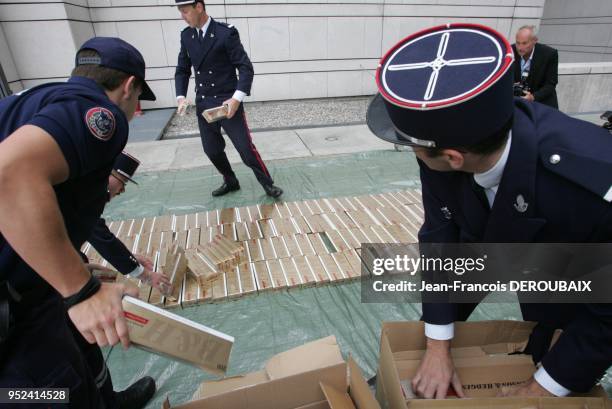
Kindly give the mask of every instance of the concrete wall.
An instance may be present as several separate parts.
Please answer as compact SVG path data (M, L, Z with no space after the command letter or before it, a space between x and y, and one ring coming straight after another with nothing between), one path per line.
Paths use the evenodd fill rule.
M488 25L513 39L517 28L524 24L539 24L545 0L224 0L212 0L206 3L209 14L215 18L235 25L240 32L242 41L254 64L256 75L250 100L256 101L363 95L375 93L373 73L380 56L399 39L419 29L449 22L476 22ZM72 68L74 54L79 45L92 34L118 36L130 42L140 49L148 65L147 75L158 98L157 103L146 103L145 108L175 105L173 76L179 45L179 31L185 26L171 0L73 0L69 2L0 0L0 28L4 32L7 51L0 36L0 61L15 89L66 77Z
M598 63L562 63L559 67L559 83L557 87L557 91L559 100L559 109L567 113L592 112L600 112L612 110L612 62L600 62Z
M612 0L546 0L540 31L540 40L544 43L551 45L559 50L560 62L593 62L612 61Z

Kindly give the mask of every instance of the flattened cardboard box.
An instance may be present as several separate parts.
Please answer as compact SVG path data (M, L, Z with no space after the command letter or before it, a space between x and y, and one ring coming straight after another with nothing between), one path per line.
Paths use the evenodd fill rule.
M223 375L226 371L234 338L225 334L184 318L126 295L123 299L124 312L128 325L130 341L141 348L192 364L216 375Z
M204 382L194 396L195 401L172 407L167 400L163 405L163 409L207 409L211 408L238 409L343 409L347 406L337 406L339 402L345 402L347 394L355 404L348 409L381 409L368 388L356 364L350 358L348 365L344 362L334 337L327 337L273 356L261 371L213 382ZM329 401L321 385L332 393ZM347 379L347 370L351 373Z
M536 408L561 407L581 409L605 407L605 392L600 388L596 388L588 395L596 397L554 398L550 401L538 399L496 398L501 388L518 384L530 378L536 369L529 355L507 355L511 353L523 350L535 323L515 321L488 321L479 322L455 323L455 334L451 347L454 362L468 399L455 399L439 400L415 399L410 386L425 349L424 327L422 322L391 322L383 323L381 334L380 357L377 381L377 397L382 407L393 409L420 408L487 408L491 407L520 408L532 407Z

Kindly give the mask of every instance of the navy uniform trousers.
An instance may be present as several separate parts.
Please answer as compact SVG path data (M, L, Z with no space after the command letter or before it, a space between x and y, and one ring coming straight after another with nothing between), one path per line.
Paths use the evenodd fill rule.
M258 181L263 185L272 185L273 181L258 151L253 143L251 134L247 122L242 102L232 119L225 119L209 124L200 114L205 110L221 104L211 98L209 103L208 98L201 102L197 101L197 115L201 138L204 151L213 164L222 175L228 184L238 183L225 152L225 141L221 133L221 127L226 132L240 156L244 164L251 168Z

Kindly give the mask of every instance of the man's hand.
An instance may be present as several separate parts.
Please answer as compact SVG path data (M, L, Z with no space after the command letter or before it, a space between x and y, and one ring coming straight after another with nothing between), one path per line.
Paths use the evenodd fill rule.
M419 397L431 399L431 398L442 399L446 398L449 387L451 384L459 398L465 397L460 380L455 370L450 353L450 341L443 341L427 339L427 348L416 374L412 381L412 386L413 390Z
M229 119L233 117L238 109L240 105L240 101L237 100L233 98L231 98L223 102L223 105L226 105L228 108L228 113L227 118Z
M172 287L170 282L167 276L162 273L154 272L149 269L145 268L142 274L139 278L145 283L157 289L164 295L169 295L172 291Z
M127 325L123 314L122 301L123 294L138 297L138 289L132 286L127 286L123 284L118 284L102 283L100 288L96 294L69 309L68 314L75 326L87 341L92 344L96 343L101 347L109 345L115 345L120 341L126 349L129 347L129 338Z
M139 263L146 269L144 270L153 270L153 263L151 259L146 256L142 255L134 255L134 256Z
M181 97L177 99L178 106L177 110L177 114L180 116L184 116L186 114L188 106L191 105L191 101L184 97Z
M532 377L532 378L523 384L510 387L505 387L498 393L498 397L511 397L515 396L520 397L553 397L554 395L549 392L545 389Z
M532 93L528 91L525 91L525 93L522 97L522 98L532 102L536 100L535 99Z

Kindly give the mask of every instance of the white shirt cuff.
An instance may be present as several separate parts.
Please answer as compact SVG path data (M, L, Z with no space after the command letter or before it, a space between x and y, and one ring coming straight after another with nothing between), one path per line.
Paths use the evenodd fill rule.
M541 386L549 392L558 397L566 396L572 392L561 385L550 376L542 365L534 374L534 378L538 383Z
M144 272L144 268L143 266L139 264L136 268L129 273L128 276L132 278L137 278Z
M180 98L185 98L185 96L181 95L180 95L176 97L178 101Z
M246 96L246 93L242 91L238 90L236 90L233 95L232 98L237 100L241 103Z
M454 323L444 325L440 325L425 323L425 337L436 340L451 340L454 336Z

